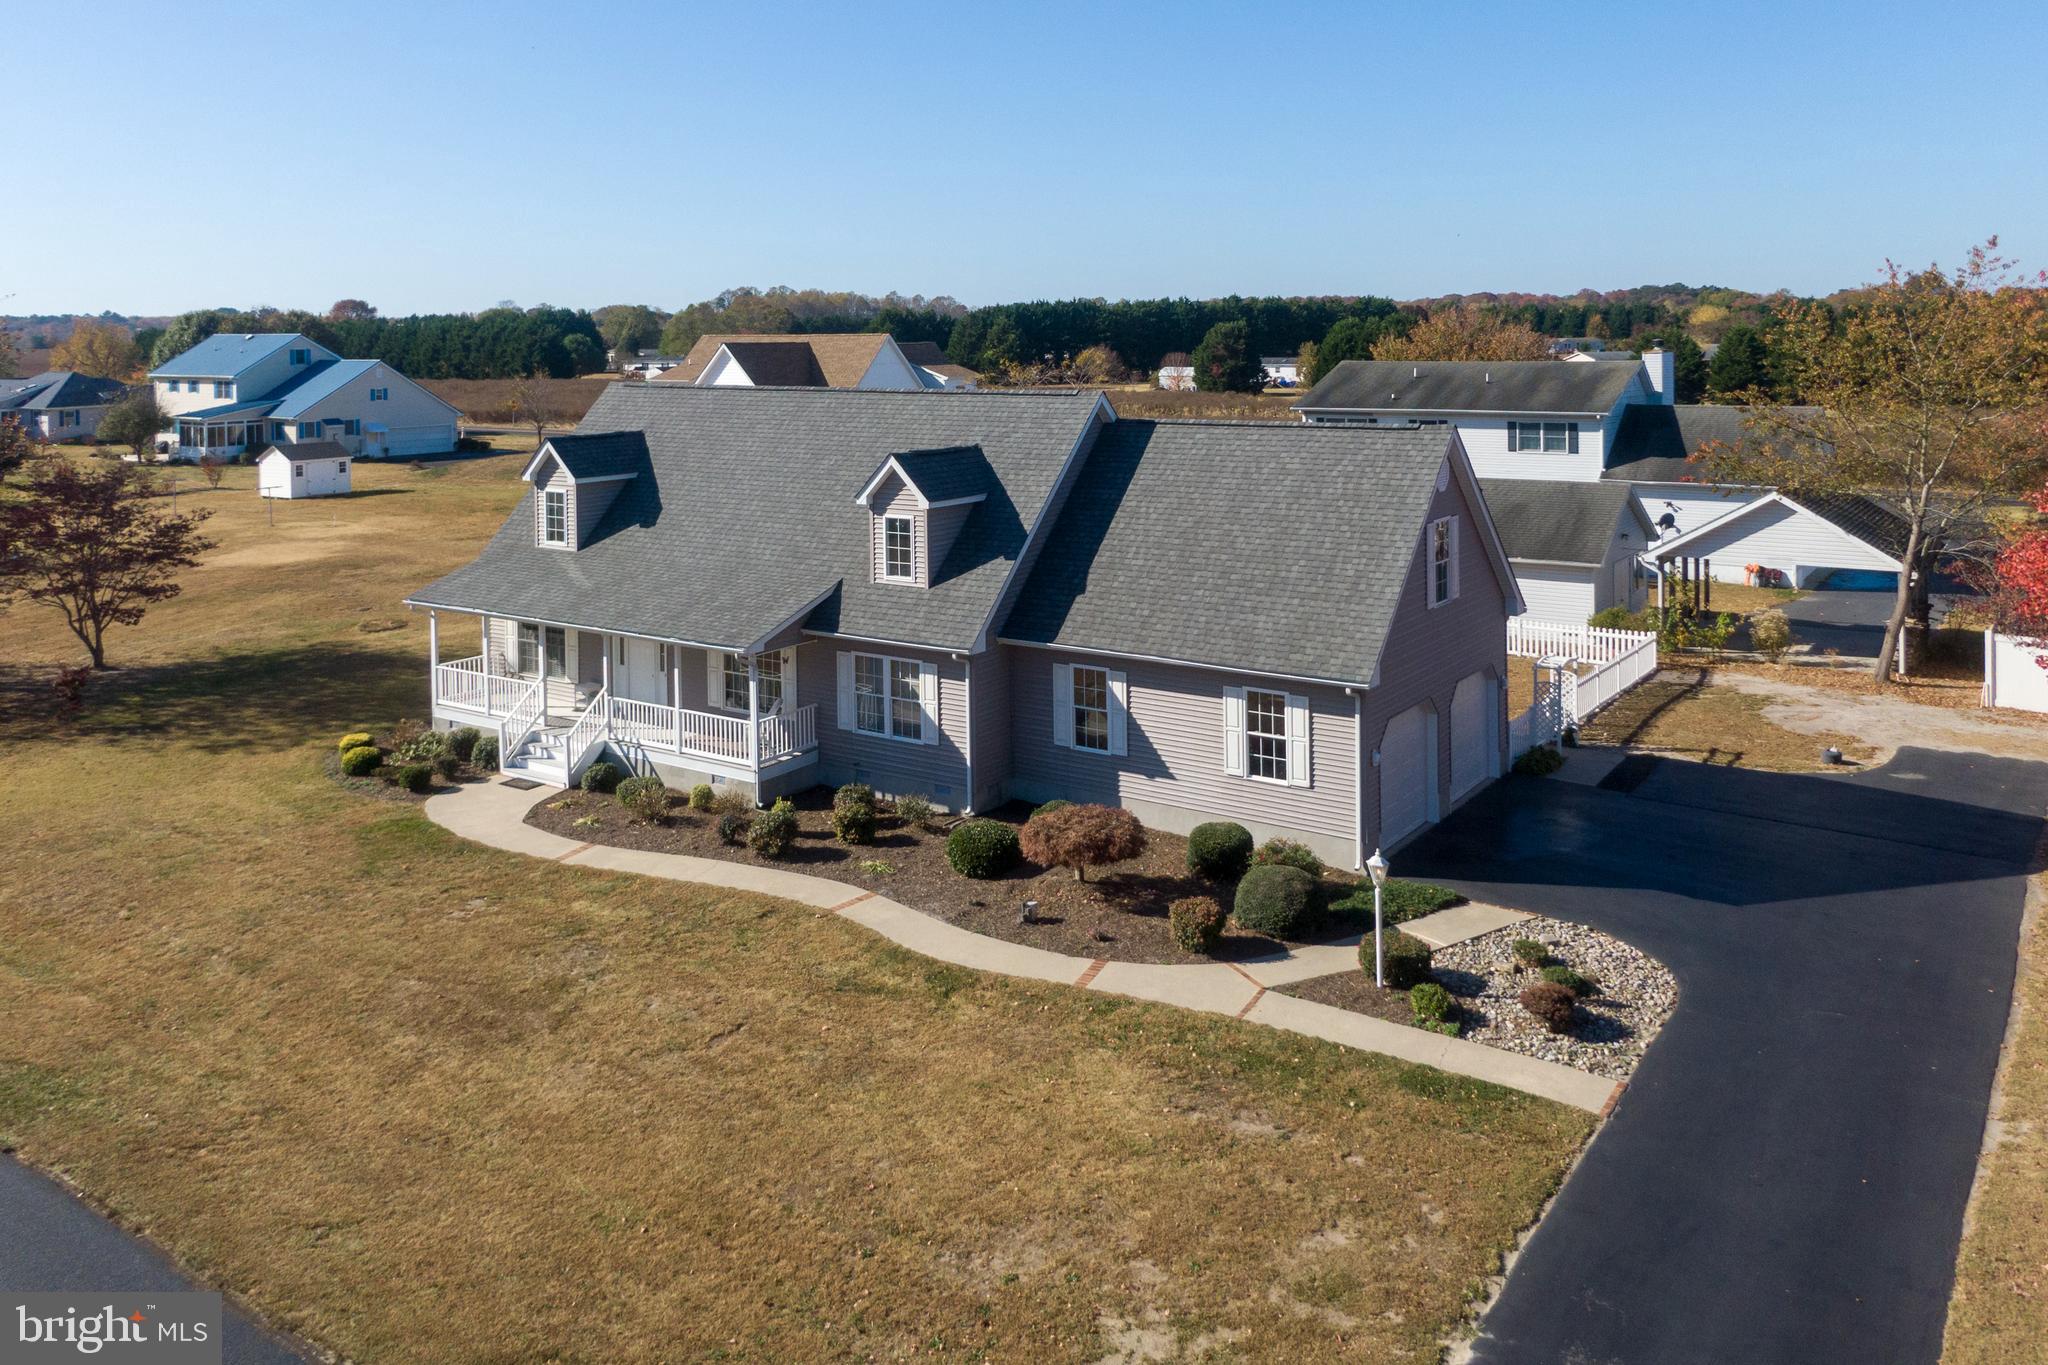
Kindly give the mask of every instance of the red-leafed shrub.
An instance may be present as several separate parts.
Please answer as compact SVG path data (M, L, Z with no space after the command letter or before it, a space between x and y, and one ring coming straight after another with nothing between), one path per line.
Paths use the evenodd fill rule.
M1074 805L1032 816L1021 831L1021 847L1026 857L1044 866L1068 867L1075 871L1077 880L1085 881L1086 867L1123 861L1139 856L1146 847L1145 829L1127 810L1097 805Z
M1544 1023L1550 1033L1559 1034L1569 1032L1576 1014L1577 998L1566 986L1545 979L1526 987L1521 993L1519 999L1524 1009Z

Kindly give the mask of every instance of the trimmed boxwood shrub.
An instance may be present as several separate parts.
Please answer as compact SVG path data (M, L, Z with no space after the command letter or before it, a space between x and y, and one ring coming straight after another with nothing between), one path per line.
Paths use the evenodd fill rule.
M584 791L601 794L609 794L614 792L622 779L623 775L617 766L608 761L599 760L588 767L582 777L580 785Z
M461 761L468 762L472 759L476 745L481 737L481 733L476 727L464 726L451 731L447 736L446 749Z
M1530 776L1545 776L1555 772L1563 766L1564 760L1559 750L1546 746L1540 746L1529 750L1515 760L1511 770L1516 774Z
M748 848L758 856L766 858L779 858L785 855L793 843L798 831L798 822L794 811L786 801L778 801L772 808L757 815L747 830L745 838Z
M495 770L499 760L499 743L496 735L480 735L471 752L470 759L472 766L485 770Z
M714 791L709 783L698 783L691 787L688 798L688 806L695 811L708 811L712 809L714 800Z
M717 832L722 842L731 846L737 846L745 842L753 819L751 813L739 810L728 810L720 814L717 824Z
M1032 818L1070 807L1075 803L1064 799L1053 799L1038 806L1030 813Z
M365 776L375 771L382 762L382 752L372 744L364 743L341 752L339 759L341 771L348 776Z
M1390 989L1410 989L1429 981L1432 951L1428 945L1418 938L1395 929L1384 931L1382 948L1386 986ZM1361 965L1369 973L1373 968L1374 950L1372 936L1368 933L1360 945Z
M876 808L876 798L871 786L861 783L849 783L838 788L834 793L833 806L835 812L852 807L863 807L871 811Z
M1452 1000L1447 990L1435 981L1426 981L1410 987L1409 998L1414 1019L1420 1024L1440 1024L1448 1018L1452 1007Z
M1242 877L1250 865L1254 847L1253 837L1245 827L1234 822L1220 821L1199 824L1189 834L1187 849L1187 865L1190 872L1214 880L1232 881Z
M1186 952L1207 955L1213 953L1221 940L1227 914L1219 902L1209 896L1193 896L1175 900L1169 907L1169 918L1172 934L1177 946Z
M832 826L835 837L839 842L849 845L863 845L872 843L877 829L878 813L872 804L856 804L836 805L832 815Z
M1593 981L1569 967L1561 965L1552 965L1541 968L1541 975L1544 980L1563 986L1578 998L1585 998L1597 993L1597 987Z
M1549 961L1549 952L1547 946L1540 941L1527 938L1516 938L1511 945L1511 952L1517 962L1527 968L1540 968Z
M999 821L983 819L965 821L953 830L947 840L947 859L956 872L973 879L990 879L1001 875L1017 865L1021 855L1018 832L1014 827Z
M621 805L636 818L652 823L662 823L666 818L670 803L670 793L658 775L630 777L619 784L616 795Z
M1253 856L1253 864L1261 866L1277 865L1297 868L1312 877L1320 877L1324 869L1322 860L1303 844L1292 840L1275 838L1258 847Z
M444 752L433 759L430 765L435 773L445 779L452 780L458 776L463 766L461 759L451 752Z
M1545 980L1533 983L1520 993L1519 1000L1524 1009L1544 1023L1550 1033L1559 1034L1569 1032L1577 1012L1576 997L1568 988L1555 982Z
M424 793L430 790L432 785L433 771L432 767L425 763L411 763L398 767L393 774L393 780L399 786L412 793Z
M1252 867L1238 884L1233 909L1237 922L1246 929L1283 938L1298 938L1307 928L1316 910L1316 879L1300 868L1284 864L1267 864Z
M340 737L337 746L338 752L346 752L352 749L367 746L373 746L374 736L368 732L350 732Z

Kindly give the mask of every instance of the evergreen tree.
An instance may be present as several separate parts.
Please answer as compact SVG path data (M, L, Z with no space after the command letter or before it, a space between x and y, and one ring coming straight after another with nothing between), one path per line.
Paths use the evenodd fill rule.
M1770 388L1771 368L1769 350L1757 329L1742 324L1729 328L1708 367L1707 388L1718 400L1729 401L1750 390Z
M1245 321L1218 322L1209 329L1191 356L1197 389L1212 392L1259 392L1263 383L1263 370L1251 349L1249 329Z
M1675 402L1682 404L1697 404L1704 397L1708 382L1708 365L1702 348L1687 334L1680 332L1670 345L1674 358Z

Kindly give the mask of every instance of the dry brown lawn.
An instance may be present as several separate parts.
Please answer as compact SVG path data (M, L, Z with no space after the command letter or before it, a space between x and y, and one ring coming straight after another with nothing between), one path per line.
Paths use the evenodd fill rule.
M1590 1131L1588 1116L1479 1084L1222 1019L981 975L908 955L844 921L781 901L539 862L454 841L405 803L356 796L324 776L333 736L424 708L425 619L398 606L402 594L470 556L520 493L512 455L424 467L358 465L356 497L279 506L273 528L244 468L182 502L215 507L220 548L175 600L111 641L120 672L96 682L84 721L59 730L42 713L49 669L80 656L52 612L18 604L2 618L0 845L0 1142L70 1179L196 1270L334 1351L360 1361L610 1361L864 1358L1094 1360L1124 1349L1261 1359L1428 1360Z
M1629 690L1581 726L1582 744L1625 747L1633 750L1731 767L1791 772L1820 770L1822 748L1831 744L1854 762L1874 759L1876 750L1846 735L1797 733L1768 721L1762 714L1770 699L1714 685L1707 670L1669 670Z
M1305 391L1300 389L1275 390L1255 395L1162 390L1154 386L1120 386L1107 391L1110 402L1120 416L1136 418L1220 418L1242 420L1299 421L1298 416L1289 410Z
M421 381L423 386L459 410L464 421L472 423L509 423L515 420L512 413L513 391L520 381L512 379L451 379ZM608 384L620 376L605 374L558 381L558 386L573 413L564 419L571 423L578 420Z

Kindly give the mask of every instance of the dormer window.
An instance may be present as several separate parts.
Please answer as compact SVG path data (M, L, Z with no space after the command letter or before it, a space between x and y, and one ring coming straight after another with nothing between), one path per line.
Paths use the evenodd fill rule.
M310 363L310 350L305 348L292 348L289 353L289 364L293 366L301 366Z
M564 489L549 488L543 490L543 526L542 537L544 545L567 546L567 495Z
M889 516L884 518L884 557L883 576L886 580L908 582L914 579L914 547L915 523L911 517Z

